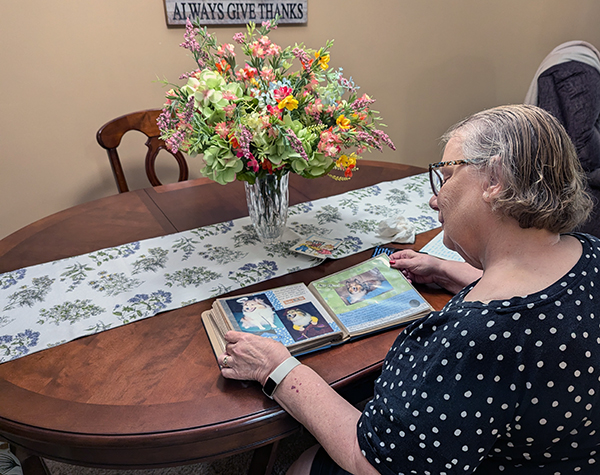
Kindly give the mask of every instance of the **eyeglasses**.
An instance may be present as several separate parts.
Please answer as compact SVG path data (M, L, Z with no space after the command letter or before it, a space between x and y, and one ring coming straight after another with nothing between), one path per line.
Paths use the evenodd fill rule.
M462 159L460 160L445 161L429 164L429 175L432 191L435 196L437 196L441 188L445 182L443 176L438 169L439 168L447 166L464 165L471 164L475 161L468 159Z

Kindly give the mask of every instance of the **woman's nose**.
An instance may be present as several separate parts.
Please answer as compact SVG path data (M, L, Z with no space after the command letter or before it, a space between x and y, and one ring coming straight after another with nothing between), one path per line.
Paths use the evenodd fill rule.
M438 211L437 198L438 197L434 195L430 198L429 202L429 206L434 210Z

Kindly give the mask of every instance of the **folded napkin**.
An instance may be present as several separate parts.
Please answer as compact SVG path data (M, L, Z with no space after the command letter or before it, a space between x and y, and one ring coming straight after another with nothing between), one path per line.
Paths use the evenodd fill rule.
M392 242L401 243L414 243L416 234L414 225L403 216L399 214L399 216L388 218L380 222L378 228L378 232L381 237L388 239Z

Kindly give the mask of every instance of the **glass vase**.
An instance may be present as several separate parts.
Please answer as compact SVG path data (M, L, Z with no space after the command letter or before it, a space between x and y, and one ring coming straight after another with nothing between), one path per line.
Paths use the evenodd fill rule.
M254 184L245 183L245 188L247 203L249 214L258 237L263 243L270 244L278 241L285 231L288 212L289 194L288 186L289 182L289 172L281 176L275 174L256 179Z

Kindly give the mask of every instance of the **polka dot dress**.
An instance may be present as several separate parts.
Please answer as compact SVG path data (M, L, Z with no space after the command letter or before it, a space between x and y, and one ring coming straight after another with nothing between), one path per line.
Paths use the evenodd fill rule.
M358 426L358 439L363 453L374 467L384 474L465 474L475 472L485 474L600 474L600 266L600 239L576 233L584 248L582 257L570 272L550 287L536 294L486 304L462 301L472 285L457 294L444 309L414 323L400 334L385 360L381 377L377 380L374 399L366 406Z

